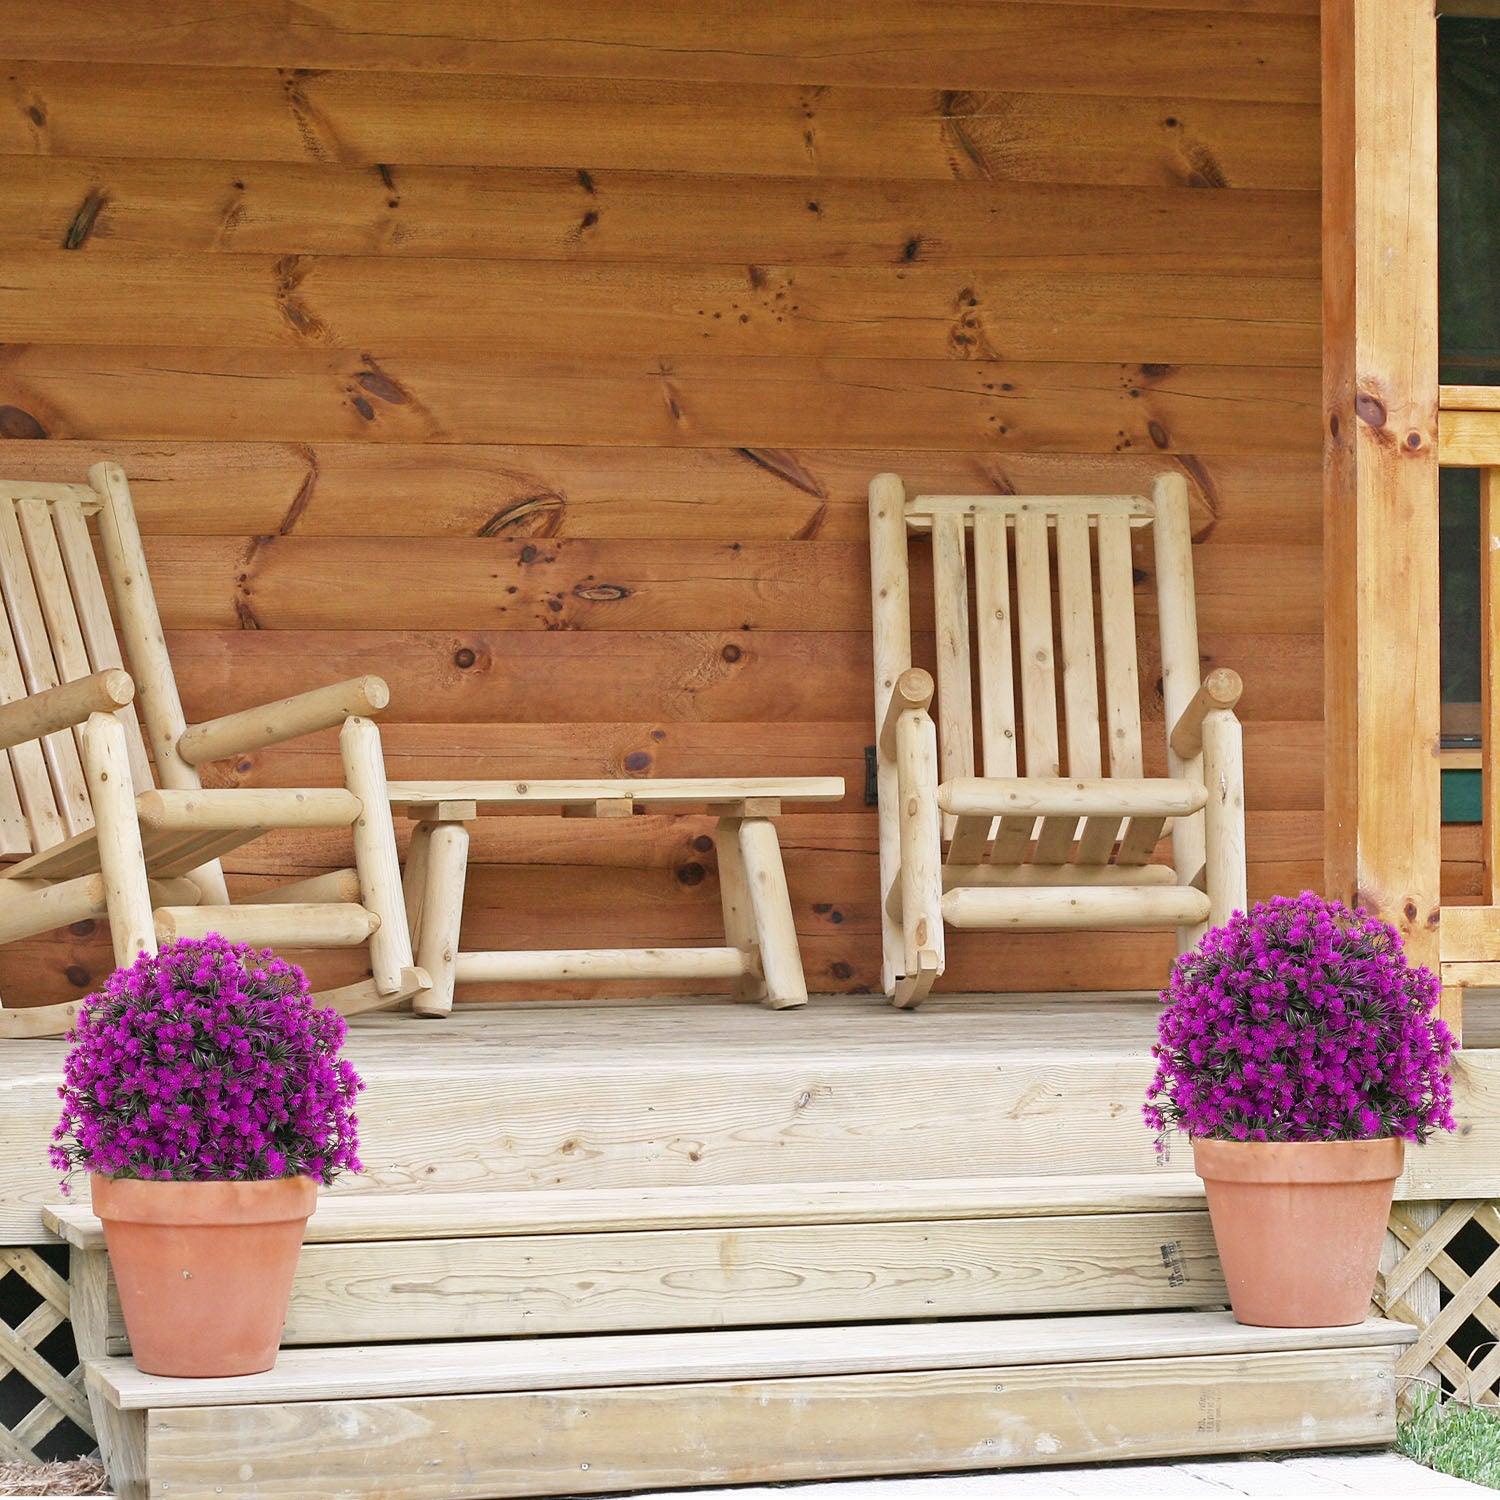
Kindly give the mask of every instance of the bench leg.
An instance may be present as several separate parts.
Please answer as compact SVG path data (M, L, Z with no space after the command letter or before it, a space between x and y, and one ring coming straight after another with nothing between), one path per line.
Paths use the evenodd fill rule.
M409 936L415 953L420 944L423 903L425 898L430 840L434 825L431 821L424 820L418 822L413 828L402 873L403 897Z
M416 962L429 976L431 988L413 999L413 1013L424 1016L445 1016L452 1009L470 840L468 826L462 822L443 822L431 825L425 852L425 887L421 902L421 919Z
M766 989L765 1003L777 1009L805 1004L808 996L785 874L775 825L766 818L746 818L740 822L738 843L748 889Z
M715 831L715 844L726 942L746 956L747 972L734 983L733 996L737 1001L763 1001L766 997L766 986L760 971L761 960L749 884L739 843L742 818L725 815L718 820Z

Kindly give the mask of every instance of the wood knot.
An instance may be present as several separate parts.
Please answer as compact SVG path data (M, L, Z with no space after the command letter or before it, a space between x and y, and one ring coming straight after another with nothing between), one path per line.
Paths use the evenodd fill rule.
M1358 417L1369 426L1376 429L1384 428L1388 415L1386 406L1380 398L1369 392L1359 392L1355 399L1355 410Z

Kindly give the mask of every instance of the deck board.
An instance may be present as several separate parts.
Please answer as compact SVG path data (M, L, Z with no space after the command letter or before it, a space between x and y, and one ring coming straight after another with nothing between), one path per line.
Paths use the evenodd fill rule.
M708 1188L733 1195L747 1222L773 1222L774 1208L757 1220L756 1197L789 1186L794 1206L830 1183L844 1183L856 1218L860 1188L909 1193L913 1183L1004 1179L1019 1212L1079 1211L1104 1183L1120 1207L1149 1208L1157 1185L1170 1196L1194 1192L1190 1153L1173 1137L1163 1161L1140 1117L1157 1007L1154 998L1114 995L993 997L937 1002L914 1013L897 1012L878 998L816 998L795 1014L712 1000L652 1004L463 1006L445 1022L421 1022L403 1014L361 1017L352 1027L347 1052L370 1086L360 1105L366 1175L340 1180L333 1199L390 1194L551 1195L532 1199L539 1233L595 1211L564 1195ZM58 1041L0 1042L0 1245L46 1242L41 1210L60 1199L41 1147L57 1118L56 1086L66 1048ZM1455 1068L1460 1133L1411 1152L1399 1194L1406 1199L1494 1196L1500 1188L1500 1030L1491 999L1470 1004L1470 1043ZM645 1210L648 1218L677 1211L658 1200ZM622 1204L596 1199L601 1220Z
M90 1362L89 1378L121 1410L265 1404L340 1399L357 1380L359 1399L647 1385L973 1368L1065 1365L1073 1362L1384 1347L1409 1343L1416 1335L1409 1325L1373 1318L1353 1328L1279 1329L1247 1327L1223 1312L1100 1315L1073 1319L1035 1318L697 1332L283 1350L273 1371L229 1378L176 1379L145 1374L125 1357Z

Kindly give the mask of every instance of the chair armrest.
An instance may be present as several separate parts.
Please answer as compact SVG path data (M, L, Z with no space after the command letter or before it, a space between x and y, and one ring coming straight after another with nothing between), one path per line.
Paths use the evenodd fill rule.
M114 668L66 683L0 706L0 750L84 723L95 712L111 713L129 704L134 698L134 683L124 669Z
M389 704L389 688L381 677L369 675L318 688L265 705L216 718L187 728L178 739L177 752L190 765L242 754L320 730L337 727L351 717L369 717Z
M893 688L882 724L879 728L879 744L883 754L894 758L896 751L896 730L901 714L911 711L928 712L935 690L935 685L931 674L920 668L908 668L899 674Z
M1182 760L1192 760L1202 753L1203 723L1209 713L1220 711L1232 712L1241 697L1243 685L1239 674L1228 668L1218 668L1208 674L1172 729L1169 740L1172 749Z

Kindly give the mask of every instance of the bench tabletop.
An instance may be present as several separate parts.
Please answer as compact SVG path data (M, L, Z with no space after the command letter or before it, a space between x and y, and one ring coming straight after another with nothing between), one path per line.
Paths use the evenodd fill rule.
M845 783L842 777L754 778L627 778L513 780L452 780L390 781L389 799L393 807L471 801L482 807L542 806L553 807L584 806L618 798L655 806L688 806L722 804L764 799L797 802L837 802L845 796Z

